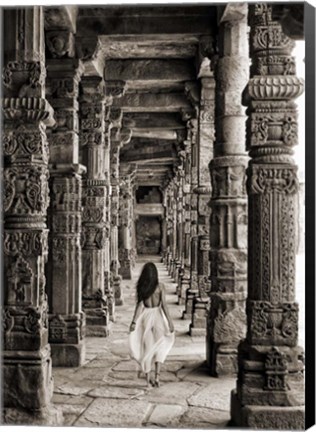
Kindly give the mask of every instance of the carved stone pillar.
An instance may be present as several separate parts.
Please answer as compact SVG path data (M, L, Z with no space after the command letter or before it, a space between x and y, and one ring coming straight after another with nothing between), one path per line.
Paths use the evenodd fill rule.
M178 297L178 304L181 305L185 302L187 288L188 289L190 286L191 252L191 181L191 140L184 140L184 170L183 193L183 225L184 223L183 230L184 241L183 250L183 271L181 275L181 279L179 284Z
M247 185L249 210L248 259L247 338L239 347L239 353L237 390L233 391L231 411L233 423L241 427L296 430L304 429L304 397L303 350L297 346L298 334L298 305L295 301L295 259L298 185L297 168L292 158L292 148L298 142L297 111L293 100L303 92L303 81L295 76L295 59L290 55L295 43L283 33L280 23L271 20L271 7L264 3L250 6L249 16L250 30L250 47L252 59L251 76L245 96L249 115L247 122L247 146L250 152L251 160L249 164Z
M172 185L170 181L168 185L166 188L164 197L165 201L166 212L167 224L167 248L166 261L167 269L170 276L171 274L172 255L173 245L173 218L172 195Z
M190 211L191 215L191 227L190 231L191 243L191 261L190 284L185 293L185 309L182 315L183 319L191 319L194 299L198 291L198 214L198 196L194 191L198 185L198 160L197 133L198 123L197 119L188 120L188 137L191 142L191 207Z
M210 69L202 75L200 80L201 88L198 129L198 187L193 190L198 196L198 253L197 262L198 284L198 294L193 301L192 321L190 325L190 335L206 335L206 326L207 310L209 305L210 279L210 272L209 253L210 249L209 228L210 209L209 205L209 199L211 188L211 184L208 166L213 157L213 144L215 137L214 106L215 105L215 82Z
M47 61L47 97L55 112L56 126L47 134L50 147L50 188L51 192L49 214L49 259L47 269L47 275L50 312L49 319L49 341L51 346L53 365L76 367L83 363L85 354L83 337L85 325L85 317L82 311L82 293L81 244L80 240L81 230L81 196L82 192L81 181L81 175L85 170L83 166L79 164L78 113L78 90L80 77L83 71L83 66L79 60L72 58L65 58L65 40L68 44L67 56L73 56L74 50L74 42L73 33L76 28L70 26L69 31L49 28L46 32L46 44L49 57Z
M216 101L217 105L216 130L216 140L213 159L210 164L212 187L210 232L211 246L211 305L208 318L207 333L207 360L212 374L216 376L237 373L237 348L240 341L245 337L246 323L245 302L246 298L247 236L247 205L245 183L245 170L248 159L245 154L245 119L244 109L241 104L241 94L248 80L248 71L249 59L247 49L247 4L238 5L238 9L232 4L227 4L219 24L219 56L216 68Z
M22 424L47 425L58 424L62 418L51 403L53 388L51 350L48 341L48 311L44 269L48 251L46 216L49 202L48 175L48 164L49 152L46 134L46 126L53 126L53 110L45 98L45 77L44 54L43 12L41 6L15 9L7 9L3 11L4 32L7 36L4 41L3 94L2 104L4 165L3 169L4 193L3 203L4 219L3 246L4 286L2 318L3 322L2 345L2 384L3 422L9 424Z
M131 131L128 129L123 129L113 128L111 135L111 186L112 190L111 205L111 275L112 273L115 301L116 305L123 305L123 294L121 288L121 277L119 274L120 265L119 258L118 233L119 225L120 187L119 170L120 163L119 160L120 152L120 148L130 140L131 136ZM111 109L111 118L118 122L118 117L122 118L122 111Z
M177 219L176 226L177 232L176 255L176 264L174 274L174 279L178 286L178 288L181 283L181 275L183 271L183 257L184 235L184 202L183 191L184 177L183 162L183 158L181 158L181 165L177 169L176 181L177 185L176 206L176 213Z
M108 181L106 177L106 167L105 163L107 142L105 135L105 115L104 84L101 77L95 76L82 77L81 84L80 107L80 145L82 149L83 164L88 168L83 181L83 188L82 245L82 257L83 309L86 314L86 320L87 336L107 336L109 332L109 312L107 298L105 291L105 260L107 232L107 212L106 208L108 189Z
M132 241L132 223L134 218L133 197L133 180L136 168L135 164L120 164L120 195L119 218L119 255L120 267L119 272L123 279L131 279L132 275L131 276L132 265L131 261Z

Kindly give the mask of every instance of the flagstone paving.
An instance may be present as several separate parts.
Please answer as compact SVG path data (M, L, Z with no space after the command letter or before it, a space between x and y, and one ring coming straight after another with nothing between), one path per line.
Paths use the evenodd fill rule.
M205 337L192 337L188 334L189 320L181 319L183 306L177 305L176 286L172 281L162 263L157 262L160 280L165 283L169 308L174 321L176 333L176 342L161 370L161 384L159 388L147 388L145 378L137 363L128 356L128 332L135 305L135 284L144 261L136 264L132 281L123 281L124 305L116 307L116 319L112 326L110 337L104 338L86 338L86 363L79 368L54 368L53 372L55 384L53 402L63 410L66 425L93 427L136 427L203 428L212 429L225 427L230 419L229 408L230 392L235 386L235 378L219 379L210 377L205 364Z
M81 368L54 368L53 372L55 384L53 402L63 410L65 425L96 427L146 427L155 428L159 427L176 428L221 429L226 427L229 421L230 392L235 386L236 378L214 378L209 375L205 362L205 337L192 337L188 334L189 320L181 319L183 306L177 305L176 286L172 281L162 263L156 261L160 280L165 283L169 308L174 321L176 333L176 341L162 369L161 376L161 387L147 389L145 378L137 363L130 358L128 351L128 332L135 305L135 284L145 260L136 264L132 281L123 281L124 305L116 307L116 319L112 326L111 335L106 338L86 338L86 362ZM298 300L303 309L303 273L299 270L297 283L298 287ZM304 344L304 326L300 327L300 342ZM302 257L298 255L298 265L303 263Z

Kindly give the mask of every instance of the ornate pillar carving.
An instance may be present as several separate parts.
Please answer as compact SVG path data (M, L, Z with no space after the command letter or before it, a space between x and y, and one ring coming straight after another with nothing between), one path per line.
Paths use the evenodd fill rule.
M108 148L108 140L106 136L104 83L101 77L95 76L82 77L81 84L80 107L80 142L83 164L88 168L83 181L83 197L82 202L83 206L82 225L82 257L83 309L86 314L86 320L87 336L107 336L109 332L109 309L108 298L106 294L105 266L106 262L106 241L109 237L107 221L108 181L106 174L106 152Z
M132 225L134 218L133 182L136 169L136 164L120 164L120 195L119 218L119 255L120 267L119 272L123 279L131 279L132 261L131 263L132 255Z
M216 376L237 373L237 348L240 341L245 337L246 327L246 318L245 307L247 275L247 205L245 183L245 171L248 160L245 153L245 116L241 101L241 94L248 81L248 71L249 59L247 49L247 4L238 5L238 13L232 4L227 4L219 24L219 33L218 46L219 56L216 67L216 141L214 149L214 158L210 164L212 188L210 230L211 250L210 254L211 266L211 305L208 318L207 333L207 360L212 374Z
M209 305L210 285L210 265L209 261L210 245L210 230L209 221L210 215L209 198L211 190L211 184L208 166L209 162L213 159L213 144L215 137L214 106L215 106L215 81L212 73L210 69L199 76L201 88L198 124L197 161L198 163L198 187L192 191L198 195L198 223L197 227L198 241L197 271L198 285L198 295L196 295L193 302L192 321L190 325L190 335L206 335L206 326L207 310Z
M81 230L81 197L82 193L81 176L85 170L83 166L79 164L79 137L78 101L79 81L84 67L79 60L69 57L74 55L74 40L73 36L74 28L68 30L52 29L48 27L46 38L48 56L47 65L47 97L55 112L56 126L48 132L48 139L50 147L50 188L51 192L49 214L48 218L50 231L49 238L49 259L47 269L50 313L49 318L49 341L51 345L53 365L76 367L83 363L85 354L84 344L85 316L82 310L82 291L81 244L80 240Z
M182 314L183 319L191 319L194 299L198 291L198 217L198 195L194 192L198 185L198 147L197 143L198 121L197 119L192 119L188 121L188 137L191 143L191 206L190 210L191 218L191 227L190 232L191 242L190 249L191 261L190 284L185 293L185 309Z
M3 96L2 103L4 165L3 170L4 192L3 206L4 228L3 236L4 270L4 288L2 318L3 322L2 345L3 423L24 424L49 425L59 424L62 418L51 403L53 388L51 350L48 341L48 311L44 269L48 253L48 232L46 222L47 208L49 203L48 172L49 152L45 127L54 125L53 110L45 98L44 31L43 12L41 7L7 9L3 11L4 32L7 36L4 41Z
M298 345L298 305L295 301L295 259L298 185L297 168L292 158L292 148L298 141L296 104L292 101L303 92L303 81L295 76L295 61L291 54L295 42L283 33L281 25L271 19L271 6L264 3L249 6L250 40L250 52L252 57L251 76L245 95L245 102L248 106L247 135L247 145L251 159L249 164L247 184L249 212L248 257L247 338L239 347L239 371L236 391L232 393L231 413L234 424L243 427L266 429L282 429L295 430L304 428L304 398L303 351Z
M121 287L121 277L119 274L120 265L119 258L118 235L119 223L119 211L120 187L119 168L120 164L119 160L120 152L120 148L130 140L131 136L131 131L128 129L121 129L114 127L111 134L111 187L112 191L111 202L111 272L112 275L115 299L115 305L123 305L123 297ZM121 110L111 108L111 121L116 122L122 119L122 114Z
M183 140L184 148L183 152L184 156L184 168L183 191L183 234L184 238L183 253L183 269L180 280L179 284L178 295L178 304L180 305L184 303L187 289L190 287L190 280L191 258L191 212L190 214L191 206L191 140Z

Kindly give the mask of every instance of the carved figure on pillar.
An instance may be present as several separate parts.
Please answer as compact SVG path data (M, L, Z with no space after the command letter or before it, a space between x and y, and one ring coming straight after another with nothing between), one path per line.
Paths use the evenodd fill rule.
M248 170L247 188L249 205L247 331L247 338L239 347L239 370L237 390L233 391L231 411L234 424L242 427L295 430L304 428L304 395L303 350L297 346L298 334L298 305L295 301L295 262L298 179L296 166L292 158L293 146L298 142L296 105L292 101L303 92L303 81L295 75L294 58L290 55L295 42L283 33L281 24L271 19L272 6L263 3L250 6L249 16L250 32L250 52L252 57L251 76L245 95L248 107L247 134L247 145L251 158ZM288 64L294 65L289 69Z
M49 204L48 171L49 152L45 128L54 124L52 108L45 98L45 73L43 45L44 32L43 11L41 7L18 8L3 10L4 32L20 32L24 38L7 38L4 45L5 61L3 72L3 82L4 86L2 103L4 164L3 177L5 195L3 200L4 222L3 242L4 266L4 290L2 316L3 324L2 343L3 351L2 370L3 395L2 402L4 407L2 419L4 423L50 425L61 424L62 416L51 404L53 389L51 351L48 342L48 304L45 289L45 277L44 270L48 252L48 232L46 222L47 209Z
M207 360L211 374L218 376L237 373L237 348L240 341L245 338L246 324L245 302L246 298L247 240L247 206L245 182L245 171L248 160L245 151L245 111L241 103L241 94L247 83L249 75L248 68L249 64L247 34L247 4L239 5L237 13L233 4L227 4L221 17L219 28L218 57L215 67L217 113L216 122L216 141L214 147L214 158L209 165L210 169L212 187L210 227L211 299L207 328Z

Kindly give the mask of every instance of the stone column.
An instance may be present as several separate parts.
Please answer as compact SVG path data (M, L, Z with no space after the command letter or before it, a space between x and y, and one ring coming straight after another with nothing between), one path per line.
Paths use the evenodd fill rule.
M135 164L120 164L120 194L119 217L119 255L120 267L119 272L123 279L131 279L132 275L131 272L132 268L131 263L132 237L132 223L134 218L133 199L133 180L136 168Z
M290 55L295 43L283 33L281 25L271 19L271 7L264 3L250 6L249 21L251 27L250 36L250 52L252 57L251 76L245 95L249 115L247 123L247 144L251 158L249 165L247 185L249 210L248 259L247 338L239 347L238 362L239 371L236 391L232 393L231 419L235 425L248 428L299 430L304 429L304 399L303 350L297 346L298 336L298 305L295 301L295 260L298 186L297 167L292 159L293 149L298 140L297 110L293 100L303 92L303 81L295 76L295 59Z
M4 407L2 421L7 424L53 425L61 422L62 418L51 403L53 387L51 351L48 341L48 311L44 269L48 253L48 232L46 222L47 208L49 203L48 172L48 164L49 152L46 134L46 126L53 126L53 110L45 98L44 31L43 12L41 7L7 9L3 11L4 39L3 97L2 102L4 167L3 168L3 185L4 189L3 206L4 229L3 234L3 251L4 285L2 318L3 322L2 345L2 402Z
M119 207L120 189L119 168L120 164L119 160L120 152L120 148L130 140L131 136L131 130L113 128L111 135L111 186L112 190L111 205L111 272L113 280L113 285L116 305L123 305L123 294L121 288L121 277L119 274L120 265L119 258L118 235L119 223ZM111 118L118 120L118 117L122 118L122 112L119 110L114 110L112 107L111 112Z
M184 227L183 232L184 240L183 265L183 269L179 286L178 295L178 304L181 305L185 302L186 292L190 285L191 254L191 216L190 212L191 206L191 140L184 140L184 165L183 204L184 213L183 218Z
M197 119L188 120L188 137L191 142L191 206L190 210L191 218L191 227L190 231L191 243L190 247L191 249L191 261L190 284L185 294L185 309L182 315L183 319L191 319L194 299L198 291L198 232L197 228L198 224L198 196L194 192L198 185L198 162L197 131L198 124Z
M52 351L53 366L64 366L77 367L83 363L85 354L83 337L85 324L85 317L82 311L82 291L81 244L80 240L81 230L81 175L85 170L83 166L79 164L78 113L78 91L80 77L83 71L83 66L79 60L72 58L74 54L74 39L75 25L70 26L69 30L62 30L48 27L45 35L48 55L47 66L47 97L55 112L56 126L47 134L50 147L50 188L51 192L49 214L49 259L47 269L47 283L50 313L49 318L49 340Z
M82 240L82 257L83 309L86 314L87 336L107 336L109 332L109 311L107 297L105 291L105 268L106 238L108 237L106 225L107 220L106 209L108 181L105 174L106 170L105 160L107 143L105 139L105 118L104 83L99 76L88 76L81 79L80 110L80 145L82 149L83 163L88 169L83 181L83 191Z
M246 318L245 307L247 275L247 205L245 183L245 170L248 160L245 154L245 116L241 101L241 94L248 80L249 61L247 43L247 5L227 4L219 23L219 41L218 46L219 56L216 68L216 140L213 159L210 164L212 187L210 240L211 238L211 303L207 328L207 359L211 374L218 376L237 373L237 348L240 341L245 337L246 327Z
M176 226L177 232L176 255L176 264L174 274L174 279L179 288L181 281L181 275L183 271L183 257L184 235L184 206L183 187L184 179L183 160L183 156L180 156L181 161L181 165L177 169L176 181L177 183L176 206L176 213L177 219Z
M198 187L192 191L198 195L198 224L197 228L198 240L197 272L198 284L198 295L194 297L192 315L192 321L190 325L190 335L206 335L206 328L207 310L209 305L210 285L210 264L209 260L210 242L209 236L210 227L209 223L210 213L209 200L211 189L211 184L208 166L209 162L213 159L213 144L215 137L214 109L215 105L215 81L209 65L209 69L200 75L200 83L201 87L200 94L200 100L198 124L197 156L198 170Z

